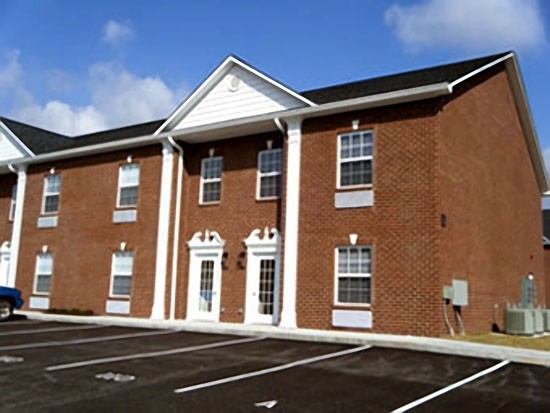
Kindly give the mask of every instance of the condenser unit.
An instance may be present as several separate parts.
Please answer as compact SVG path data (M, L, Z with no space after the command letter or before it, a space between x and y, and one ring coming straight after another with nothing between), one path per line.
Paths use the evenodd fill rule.
M535 309L534 311L533 309L534 323L535 333L538 334L543 334L545 329L544 328L544 318L543 309Z
M535 335L535 321L534 310L530 309L518 308L507 308L505 315L505 330L507 334L528 335Z
M542 313L543 317L544 330L547 332L550 332L550 310L548 309L540 309L542 310L538 310Z

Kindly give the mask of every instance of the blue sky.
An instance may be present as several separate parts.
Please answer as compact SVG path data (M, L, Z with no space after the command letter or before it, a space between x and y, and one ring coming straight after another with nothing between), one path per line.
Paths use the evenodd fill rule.
M550 162L550 2L531 0L418 0L327 1L305 2L283 0L261 1L235 1L69 0L1 0L0 5L0 114L67 134L77 134L165 117L195 87L230 53L236 54L273 77L298 91L490 54L512 49L517 51L540 141L546 157Z

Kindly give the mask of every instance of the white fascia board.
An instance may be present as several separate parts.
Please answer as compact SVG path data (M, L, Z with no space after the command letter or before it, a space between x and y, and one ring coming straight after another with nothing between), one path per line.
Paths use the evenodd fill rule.
M0 123L0 128L12 143L19 149L27 153L28 156L32 157L36 156L35 155L7 126L1 120Z
M163 139L170 137L177 138L185 141L185 137L200 134L211 133L216 135L218 140L224 137L223 131L256 124L265 129L269 123L271 128L276 129L274 120L278 118L283 120L296 118L303 119L396 104L426 99L450 94L448 83L443 82L436 84L374 95L330 103L317 106L288 110L205 125L159 133L126 139L43 154L25 160L26 163L36 163L96 154L159 143Z
M305 98L296 92L256 69L233 56L231 54L181 103L179 107L174 110L167 119L157 130L154 134L160 134L163 130L176 122L176 120L181 120L181 117L194 108L198 102L200 102L225 74L229 72L233 65L236 65L271 84L304 103L309 107L317 106L316 104Z
M539 143L539 140L535 128L526 94L522 76L515 55L512 54L512 58L506 61L506 67L520 121L525 137L528 150L539 186L540 191L544 195L549 192L550 186L548 174L545 165Z
M510 53L489 63L457 79L449 84L451 90L457 85L478 74L504 61L514 58L514 53Z
M237 65L257 76L290 95L306 104L307 106L314 107L319 105L302 96L298 93L274 79L251 66L238 59L233 56L229 56L232 62Z

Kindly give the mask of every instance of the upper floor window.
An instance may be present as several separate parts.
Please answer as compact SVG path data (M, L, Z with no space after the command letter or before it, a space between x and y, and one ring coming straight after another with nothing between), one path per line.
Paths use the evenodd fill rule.
M338 136L338 188L352 187L372 184L373 172L372 173L373 153L373 131L369 130L367 131L342 134Z
M53 258L52 254L48 253L42 253L37 255L35 274L34 292L38 294L49 294L51 289L51 282L53 270Z
M223 157L210 157L202 159L201 166L201 176L200 199L200 204L215 203L220 202L221 196L221 180L223 164Z
M336 304L371 304L371 248L364 246L347 246L337 248L336 281Z
M110 296L115 297L129 297L131 293L133 268L133 253L131 252L118 251L113 254L112 261L112 275Z
M9 218L10 221L14 221L15 215L16 202L17 194L17 184L16 184L12 186L12 191L10 203Z
M270 149L268 150L260 151L258 158L258 180L257 199L263 199L276 198L280 197L281 187L282 164L281 159L281 149Z
M128 207L137 206L140 171L140 167L139 164L133 163L128 163L120 166L119 171L118 194L117 203L117 207Z
M54 213L58 212L59 205L61 178L59 174L49 174L44 180L44 188L42 208L42 213Z

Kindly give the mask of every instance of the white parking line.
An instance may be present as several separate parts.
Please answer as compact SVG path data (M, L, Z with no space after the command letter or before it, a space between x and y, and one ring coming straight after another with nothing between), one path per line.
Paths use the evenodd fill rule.
M12 331L4 333L0 333L0 338L6 336L21 335L38 333L49 332L58 332L62 331L81 330L91 329L104 328L109 326L97 325L86 325L88 326L65 327L46 328L42 329L30 330L24 330Z
M104 336L81 339L68 340L64 341L54 341L39 343L12 345L0 347L0 351L30 349L52 347L74 345L90 343L116 340L159 335L173 334L176 331L155 331L153 332L147 332L124 334L109 336Z
M222 379L181 388L173 390L175 394L183 393L205 388L242 380L258 376L277 372L299 366L321 361L343 356L366 350L372 347L371 345L367 345L336 352L314 357L297 361L282 365L260 370L254 372L246 373Z
M253 337L251 338L239 339L194 346L162 351L135 354L123 356L104 358L66 364L49 366L44 369L47 371L54 371L70 369L80 367L130 360L139 359L159 357L164 356L184 353L227 346L252 342L256 341L265 340L265 337Z
M440 396L455 389L486 375L487 375L509 364L511 361L504 361L487 369L477 373L460 381L448 386L422 398L401 407L391 412L393 413L403 413L424 403Z

